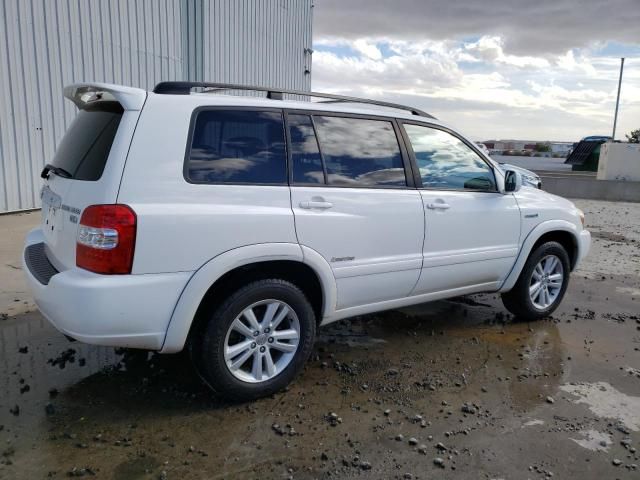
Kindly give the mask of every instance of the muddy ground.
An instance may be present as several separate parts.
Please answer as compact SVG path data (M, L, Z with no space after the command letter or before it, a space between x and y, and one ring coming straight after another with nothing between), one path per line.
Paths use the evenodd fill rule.
M531 324L515 322L506 314L497 295L478 295L356 318L321 329L316 349L303 374L283 393L249 404L228 404L211 396L192 372L186 356L139 355L69 342L35 312L0 318L0 479L63 478L81 476L110 479L315 478L428 478L501 479L572 478L591 479L640 478L640 312L640 205L578 201L595 236L592 254L572 278L567 297L553 318Z

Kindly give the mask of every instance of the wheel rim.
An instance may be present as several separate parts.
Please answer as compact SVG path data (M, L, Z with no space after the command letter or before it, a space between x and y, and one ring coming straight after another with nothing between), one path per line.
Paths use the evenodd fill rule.
M226 365L232 375L243 382L258 383L267 381L278 375L287 367L294 357L297 351L300 339L300 322L295 312L287 303L273 299L268 299L249 305L232 322L227 332L224 345L224 357Z
M564 273L562 263L558 257L554 255L547 255L541 259L534 269L531 279L529 289L530 298L535 308L541 310L545 310L555 302L559 296L564 282Z

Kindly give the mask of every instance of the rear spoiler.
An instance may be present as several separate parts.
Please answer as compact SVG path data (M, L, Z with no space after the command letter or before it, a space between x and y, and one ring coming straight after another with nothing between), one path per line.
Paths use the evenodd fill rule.
M93 83L89 84L75 84L64 87L64 96L73 102L78 108L82 108L90 103L100 101L116 101L120 103L125 110L141 110L146 99L147 93L145 90L112 84L100 83Z

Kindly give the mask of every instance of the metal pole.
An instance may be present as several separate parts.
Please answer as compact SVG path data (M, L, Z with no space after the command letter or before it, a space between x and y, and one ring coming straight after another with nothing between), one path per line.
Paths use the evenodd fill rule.
M624 56L621 60L619 79L616 104L615 110L613 127L612 140L615 140L616 129L620 97L621 85L625 57Z

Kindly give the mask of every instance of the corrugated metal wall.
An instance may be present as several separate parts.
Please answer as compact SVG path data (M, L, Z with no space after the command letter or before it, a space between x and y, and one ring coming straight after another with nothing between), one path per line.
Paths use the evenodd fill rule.
M202 23L203 70L213 76L218 81L226 83L253 84L301 90L310 90L311 83L310 66L310 50L312 45L311 28L313 7L311 1L299 0L238 0L230 2L211 0L202 0Z
M116 83L150 89L161 80L204 80L275 86L308 90L310 86L310 57L313 0L0 0L0 212L39 207L40 172L46 160L51 158L57 144L75 113L75 107L61 95L63 86L74 82L93 81Z

